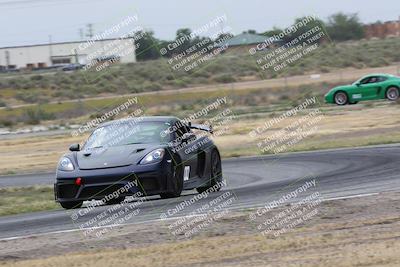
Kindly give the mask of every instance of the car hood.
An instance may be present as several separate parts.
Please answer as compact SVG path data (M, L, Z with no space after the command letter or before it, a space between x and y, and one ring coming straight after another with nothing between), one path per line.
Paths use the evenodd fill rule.
M102 148L97 148L89 150L83 150L76 153L76 157L78 165L81 170L96 169L100 169L118 167L126 166L138 163L140 159L144 157L148 153L157 148L161 145L147 144L131 144L133 145L118 146Z

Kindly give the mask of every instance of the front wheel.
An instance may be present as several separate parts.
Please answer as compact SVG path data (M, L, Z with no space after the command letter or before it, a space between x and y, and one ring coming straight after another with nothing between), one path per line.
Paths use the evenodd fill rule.
M399 97L399 89L395 87L390 87L386 92L386 98L391 101L396 101Z
M337 92L334 97L334 100L337 105L346 105L348 102L348 98L346 93L344 92Z
M172 169L172 173L170 178L171 180L171 185L172 189L171 192L164 193L160 193L161 198L165 199L166 198L172 198L179 197L181 194L183 190L183 175L182 166L180 165L176 166L173 166Z
M68 202L60 202L60 205L65 209L73 209L80 208L82 206L83 202L81 201L70 201Z
M211 162L210 181L207 185L207 186L195 188L200 193L201 193L213 187L213 191L220 191L221 187L222 177L222 170L221 159L219 154L217 150L213 149L211 157Z

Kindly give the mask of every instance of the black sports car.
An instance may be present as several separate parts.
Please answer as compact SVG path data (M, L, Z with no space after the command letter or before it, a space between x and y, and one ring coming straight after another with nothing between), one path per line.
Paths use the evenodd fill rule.
M174 117L140 117L111 121L98 126L93 132L82 147L78 143L70 146L70 153L65 154L59 161L54 188L56 201L67 209L81 207L84 200L102 200L106 203L113 204L122 202L126 196L133 195L138 193L146 196L159 194L163 198L179 197L183 190L196 189L199 193L211 188L218 190L222 184L222 173L220 155L218 149L205 133L196 135L191 129L196 129L212 133L212 128L204 125L197 125L190 123L186 123Z

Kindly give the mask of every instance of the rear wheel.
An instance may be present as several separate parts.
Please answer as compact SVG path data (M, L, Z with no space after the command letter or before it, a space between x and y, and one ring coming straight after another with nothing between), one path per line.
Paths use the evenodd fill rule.
M346 105L348 102L348 98L346 93L344 92L337 92L334 97L334 100L337 105Z
M210 181L208 185L204 187L199 187L195 189L200 193L201 193L213 187L214 187L215 191L219 191L221 188L221 186L215 186L222 182L222 168L220 156L217 150L214 149L212 152L211 159L211 174Z
M160 193L161 198L165 199L166 198L173 198L178 197L181 195L183 188L183 175L182 166L180 165L176 166L173 166L172 169L172 173L170 179L172 191L170 192L164 193Z
M73 209L80 208L82 206L83 202L81 201L70 201L68 202L60 202L60 205L65 209Z
M399 89L395 87L390 87L386 92L386 98L392 101L396 101L399 97Z

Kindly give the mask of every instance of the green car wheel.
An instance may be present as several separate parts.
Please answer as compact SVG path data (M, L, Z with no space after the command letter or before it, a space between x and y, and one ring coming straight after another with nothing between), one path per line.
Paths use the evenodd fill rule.
M389 87L386 93L386 96L388 100L395 101L399 98L399 92L398 88L394 87L390 87L390 89Z
M346 105L348 102L348 98L346 93L340 91L336 93L334 97L334 100L337 105Z

